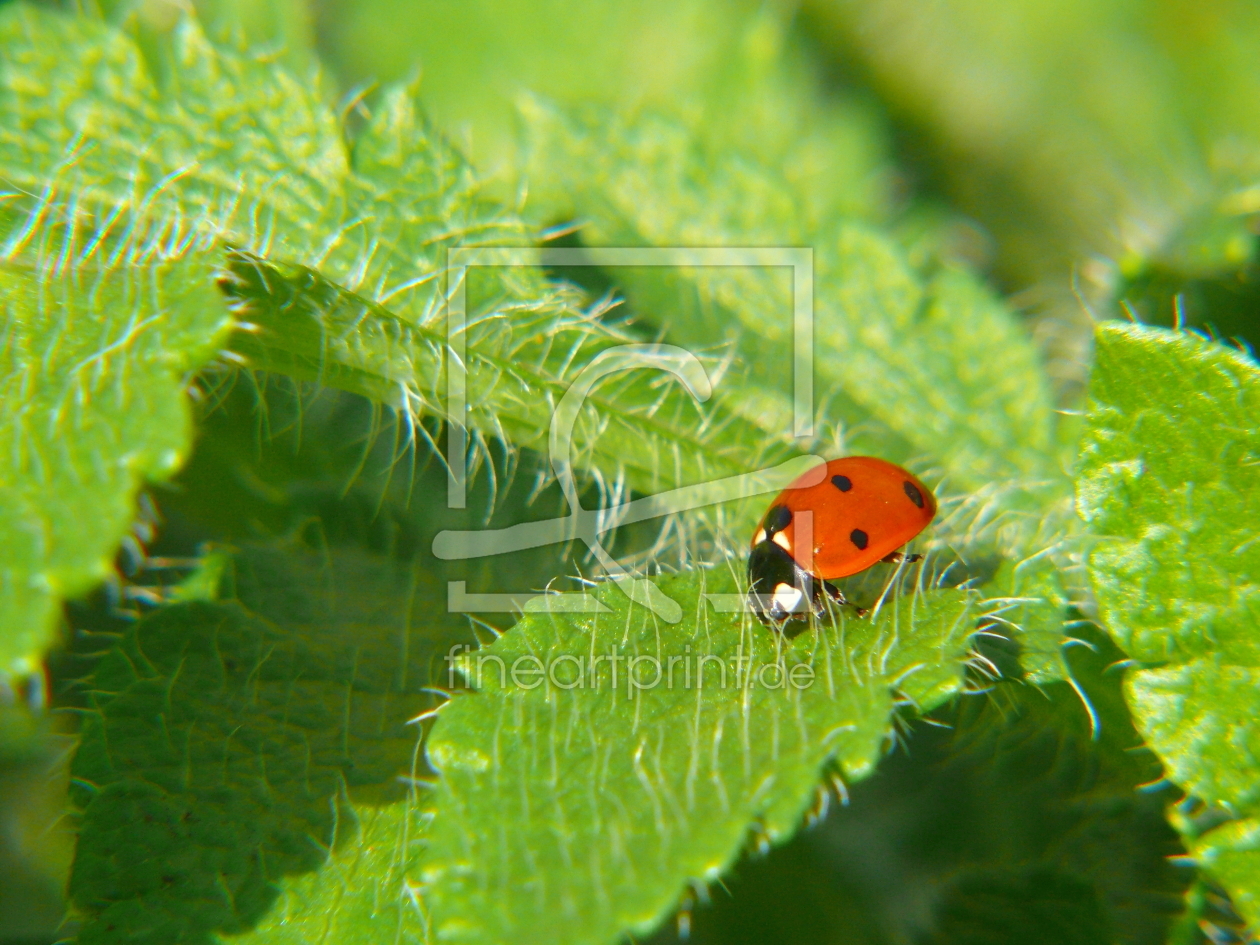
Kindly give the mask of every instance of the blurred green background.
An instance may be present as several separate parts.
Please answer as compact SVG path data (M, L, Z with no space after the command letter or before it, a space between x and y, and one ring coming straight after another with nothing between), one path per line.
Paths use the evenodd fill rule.
M459 4L329 0L309 7L223 4L213 15L264 36L281 19L289 36L311 37L340 90L416 75L433 118L462 144L484 171L502 173L505 187L528 187L516 173L514 103L527 92L569 103L599 101L625 110L654 105L693 115L717 137L756 137L759 116L721 115L720 100L743 82L790 85L816 123L842 112L857 160L878 180L877 199L862 200L867 213L898 220L932 211L960 215L962 251L1032 313L1068 322L1043 326L1048 341L1064 345L1064 358L1078 356L1079 298L1101 310L1125 297L1148 321L1168 323L1178 291L1192 323L1211 321L1224 336L1254 332L1254 235L1245 222L1260 196L1251 191L1260 157L1260 8L1244 0L1063 2L962 0L925 4L911 0L806 0L800 3L642 2L631 5L553 0L516 4L480 0Z
M466 151L489 178L494 195L530 212L530 160L519 135L518 109L527 97L675 114L715 149L739 148L772 160L783 138L816 138L820 146L784 173L845 183L820 195L819 213L843 214L884 225L908 245L977 267L1027 317L1065 408L1076 406L1088 371L1090 321L1124 312L1154 325L1180 322L1252 344L1260 340L1260 273L1253 222L1260 196L1260 6L1250 0L812 0L754 3L737 0L530 0L310 0L210 0L195 5L220 41L270 47L293 69L321 71L324 94L353 120L383 82L414 78L436 125ZM1066 685L966 699L912 726L876 775L791 844L764 857L752 852L726 885L684 919L697 942L1190 942L1234 935L1228 903L1207 891L1212 907L1191 921L1179 916L1191 877L1162 813L1176 799L1140 746L1121 705L1105 637L1085 626L1096 648L1076 650L1077 670L1111 721L1094 742L1079 701ZM196 456L173 488L154 497L167 527L156 553L193 554L200 542L286 534L308 521L376 550L423 546L442 523L400 513L383 533L373 503L386 487L349 494L341 487L368 447L339 456L305 456L280 421L258 449L247 395L229 392L209 418ZM71 840L61 816L73 712L31 713L27 703L74 709L73 683L126 614L108 591L67 611L67 651L52 661L46 692L5 693L0 736L0 942L48 942L56 938ZM180 13L168 0L141 0L105 11L141 34L167 28ZM306 411L305 423L335 439L361 404L340 395ZM243 483L235 512L195 507L199 479ZM519 562L522 588L566 570L564 561ZM519 475L519 496L498 499L499 515L558 496L531 496L528 469ZM681 933L666 927L654 941L671 941Z

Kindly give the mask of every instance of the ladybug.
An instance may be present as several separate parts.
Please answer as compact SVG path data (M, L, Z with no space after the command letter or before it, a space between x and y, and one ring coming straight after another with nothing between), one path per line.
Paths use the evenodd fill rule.
M931 491L913 474L890 462L873 457L853 456L828 461L822 481L808 487L800 484L817 479L817 467L797 479L772 503L753 537L748 562L749 604L764 622L804 619L806 612L823 613L823 590L840 605L849 603L829 581L858 573L878 562L898 562L904 558L898 550L917 535L933 520L937 504ZM918 560L923 556L914 554L907 560Z

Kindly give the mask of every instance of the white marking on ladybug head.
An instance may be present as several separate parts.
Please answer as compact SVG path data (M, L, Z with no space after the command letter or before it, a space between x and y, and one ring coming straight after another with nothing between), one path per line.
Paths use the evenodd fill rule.
M775 588L772 599L774 603L784 612L794 612L799 605L804 596L800 589L786 583L779 583Z
M780 546L784 550L790 554L792 553L791 543L785 532L781 531L773 535L772 541Z
M759 528L755 534L753 540L754 546L762 543L766 537L766 533L764 528Z

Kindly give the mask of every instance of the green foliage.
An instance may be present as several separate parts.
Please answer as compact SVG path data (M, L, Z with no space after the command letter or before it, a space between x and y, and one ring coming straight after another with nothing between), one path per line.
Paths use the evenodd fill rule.
M227 600L174 603L136 624L98 666L88 685L90 700L74 765L72 799L82 813L69 895L84 921L79 942L210 942L210 932L238 933L254 926L273 905L280 877L314 870L334 847L355 834L351 800L381 803L403 795L400 783L415 773L418 732L405 721L434 703L423 687L427 628L411 614L415 577L364 555L298 553L288 548L259 546L237 555Z
M384 807L353 807L358 832L352 839L330 854L329 861L320 871L286 882L275 905L255 929L232 939L242 945L308 945L329 941L368 945L385 941L408 945L431 942L422 903L411 880L424 836L428 813L418 806L396 804Z
M238 252L231 254L223 285L236 315L254 328L236 339L234 347L256 367L362 394L384 403L398 403L402 412L446 414L445 332L426 325L417 326L326 280L314 270L261 260ZM708 477L737 475L753 464L787 457L784 446L765 448L718 402L711 406L698 404L681 384L649 369L619 374L603 384L584 403L572 443L574 464L593 471L608 470L644 493L699 482ZM571 293L558 292L534 306L517 306L476 318L464 334L468 348L465 362L469 427L517 446L545 450L554 408L575 378L571 365L586 365L603 350L637 341L576 307Z
M206 942L230 933L271 941L603 941L649 932L678 905L718 884L744 848L783 847L824 797L820 778L860 782L923 711L967 731L942 748L960 781L1043 735L1055 768L1027 777L1082 816L1047 819L1078 839L1068 854L1039 839L1001 867L978 857L944 880L931 934L941 941L1014 936L1029 923L1004 918L1018 904L1089 939L1162 934L1163 920L1115 919L1139 883L1167 845L1148 823L1159 798L1132 789L1161 775L1137 746L1115 686L1086 681L1066 642L1110 665L1123 657L1076 615L1091 613L1068 485L1074 425L1059 420L1043 353L1014 312L958 261L954 211L901 201L881 122L805 53L811 40L777 7L478 4L460 12L417 6L426 79L353 98L339 113L307 42L330 31L292 2L248 14L229 0L209 4L209 35L287 38L290 47L249 54L215 46L191 16L164 28L156 6L123 27L18 4L0 11L0 339L0 669L34 667L65 600L107 577L146 483L164 520L150 558L137 545L94 620L117 633L97 660L98 633L68 643L86 673L72 797L81 834L69 890L86 941ZM1255 423L1256 366L1243 356L1186 336L1103 327L1076 498L1093 534L1088 569L1103 621L1133 661L1124 682L1129 707L1171 779L1231 819L1185 828L1186 843L1253 919L1257 914L1256 665ZM1214 202L1249 171L1244 147L1205 188L1168 189L1203 170L1181 124L1208 140L1253 106L1199 76L1171 120L1151 103L1167 82L1144 70L1110 84L1087 119L1046 109L1046 76L1103 61L1112 80L1151 59L1114 41L1129 16L1115 6L1026 6L997 18L987 4L958 2L979 41L927 19L864 57L876 89L912 89L914 122L969 157L953 184L981 181L1007 274L1049 271L1084 245L1122 248L1116 296L1152 312L1180 292L1197 324L1217 317L1221 285L1252 270L1249 189ZM685 616L666 626L606 582L594 588L600 614L551 613L538 597L518 624L463 663L474 685L445 703L425 753L434 688L459 689L442 656L492 631L451 610L447 580L490 591L537 592L593 567L573 547L465 562L437 560L434 540L445 530L512 526L563 511L549 439L555 409L583 368L616 346L647 343L682 345L714 389L646 369L621 371L594 387L577 417L571 459L590 507L741 473L806 452L871 452L913 466L942 499L923 566L874 568L844 585L873 615L836 614L790 641L748 618L715 613L703 593L740 593L739 554L760 498L606 536L622 558L657 576ZM813 251L815 437L792 438L792 286L785 271L751 268L449 267L456 247L513 247L528 261L544 226L574 246L805 246ZM604 655L712 658L705 688L629 688L607 662L581 687L500 682L485 661ZM447 301L464 292L470 510L444 508L450 425ZM499 161L496 193L520 185L511 210L423 115L417 93ZM967 83L1001 69L1025 68L1004 90L1059 137L1047 150L1022 116ZM981 723L954 701L970 681L1023 687ZM738 670L739 658L812 668L812 686L775 688ZM1131 232L1152 194L1172 208L1149 240L1107 242L1099 232ZM897 5L879 2L844 14L857 35ZM1065 60L1027 51L1068 47L1084 28L1102 37ZM185 391L203 398L195 457L180 474L193 440ZM1089 877L1118 848L1126 866L1111 886ZM525 121L524 151L506 143L508 100ZM806 31L851 5L807 3ZM597 70L613 47L660 53ZM944 61L952 79L925 95L925 71ZM337 47L341 67L361 73L363 50ZM354 8L345 36L379 34Z
M178 261L126 268L111 279L99 271L81 269L57 276L13 258L0 265L0 303L3 307L0 354L0 532L0 670L4 675L33 670L49 642L61 598L86 592L110 573L115 550L135 517L134 496L142 481L174 474L190 451L192 428L184 393L187 373L205 363L227 332L228 319L209 281L212 261L196 253Z
M228 375L208 392L198 423L202 436L188 465L156 497L173 533L185 536L175 550L184 553L206 539L228 544L251 543L263 537L306 552L330 548L371 553L381 566L400 567L417 576L410 605L444 646L477 641L465 614L447 611L447 580L463 580L469 591L535 592L562 575L581 572L581 556L564 544L469 560L442 561L431 552L435 536L444 530L497 529L566 512L565 502L556 485L538 486L546 468L542 459L528 451L514 458L496 453L470 482L466 509L450 509L429 496L445 496L447 471L421 443L407 442L408 431L366 399L323 388L292 384L273 376ZM213 576L210 559L202 558L197 572L172 591L181 600L194 596ZM588 490L581 495L585 504L595 506L597 497ZM511 621L511 615L487 616L488 621Z
M297 81L269 63L223 54L211 48L192 20L184 22L171 40L172 86L165 95L155 84L134 41L92 17L63 17L21 3L4 9L3 169L6 181L16 192L5 208L15 235L6 246L11 254L42 239L66 253L63 265L101 264L110 267L154 256L179 256L189 240L226 239L249 245L284 246L286 253L302 258L321 250L335 221L317 228L329 201L340 191L348 169L344 145L331 113Z
M182 33L177 57L181 79L191 91L178 104L160 98L129 39L89 18L67 18L12 4L0 15L0 171L9 189L0 221L4 234L3 434L9 442L0 479L11 499L3 504L0 664L7 671L30 667L47 643L60 598L82 593L108 574L114 552L134 517L134 495L144 480L170 476L188 454L191 433L183 391L187 373L204 365L223 340L230 322L210 283L217 256L206 239L284 218L305 223L294 207L314 203L342 147L335 134L322 136L295 85L269 68L226 70L191 26ZM286 102L279 127L260 130L252 117L258 105ZM235 83L249 85L257 99L248 103L224 93ZM304 165L316 171L307 177L276 173Z
M539 865L610 842L606 872L575 867L546 884L565 900L605 905L569 916L563 940L597 941L630 924L644 927L673 904L686 879L714 882L752 828L761 842L788 839L815 795L819 771L830 758L848 781L868 774L878 754L893 705L927 710L958 689L978 608L975 593L941 591L890 600L874 621L846 619L787 643L758 623L710 614L699 592L737 589L720 571L684 575L661 584L695 616L682 626L662 626L608 584L598 592L609 614L575 618L538 611L494 645L466 658L465 673L484 690L460 695L442 710L441 735L428 749L443 771L420 810L397 799L418 771L417 734L401 724L434 704L423 682L451 680L431 671L447 634L425 616L424 575L368 553L331 549L320 556L288 543L271 543L208 559L209 575L185 582L204 598L168 605L135 625L99 665L86 685L91 699L73 772L81 830L70 895L85 922L80 941L207 941L208 933L253 931L260 941L312 941L337 928L353 940L387 932L427 941L422 935L485 921L507 928L549 906L495 890L527 888ZM622 657L615 690L607 660L591 677L600 687L517 689L510 667L532 652L568 684L572 657L601 651L606 643ZM649 667L626 658L653 654L690 660L674 668L676 688L627 689L627 674L650 683ZM478 855L466 845L476 838L510 846L512 856ZM213 574L223 574L218 600L204 599ZM502 685L495 674L497 659L509 668Z
M1260 614L1260 546L1255 537L1256 497L1260 492L1260 444L1254 420L1260 407L1260 370L1248 357L1195 336L1110 323L1101 327L1078 485L1078 507L1098 539L1088 563L1105 623L1138 665L1129 675L1128 696L1138 725L1179 786L1209 804L1219 804L1244 820L1197 838L1196 852L1217 876L1239 894L1238 905L1256 922L1254 818L1260 811L1256 759L1260 746L1254 711L1260 665L1254 630Z
M1260 826L1254 817L1220 826L1201 839L1192 848L1211 875L1219 878L1248 927L1254 928L1260 918Z
M812 0L804 6L814 32L837 61L861 62L876 89L915 133L944 193L963 210L976 216L999 239L998 267L1018 287L1046 277L1059 283L1050 290L1064 293L1065 272L1090 250L1119 261L1145 258L1171 247L1203 209L1256 170L1258 80L1251 65L1260 49L1260 18L1252 6L1221 0L1192 5L1158 2L1029 0L1014 7L996 0L950 0L927 9L907 0Z
M1211 332L1214 337L1236 338L1253 347L1260 342L1255 319L1260 272L1253 218L1259 205L1256 187L1222 187L1230 193L1211 193L1201 207L1186 215L1179 228L1167 236L1164 244L1122 260L1114 297L1126 310L1144 323L1167 326L1192 327Z
M752 830L759 842L781 842L790 836L814 798L820 771L829 760L844 779L862 778L874 767L894 702L927 710L958 690L976 609L974 597L962 591L932 591L893 601L872 620L837 619L788 643L744 614L733 618L712 613L701 595L737 590L732 578L717 570L661 579L660 588L681 602L687 621L665 626L606 584L597 593L610 613L575 617L535 610L492 646L464 658L460 669L479 691L444 706L427 751L441 775L433 793L434 821L418 873L434 936L441 940L607 942L624 930L648 932L674 908L685 883L716 883Z
M194 20L186 18L165 42L173 69L167 87L158 88L137 45L127 35L89 17L67 18L18 4L6 9L4 144L0 164L15 191L5 208L13 233L9 253L55 245L64 265L118 265L184 253L189 242L220 244L310 266L349 288L391 300L391 310L419 322L434 318L447 246L523 243L521 226L499 206L482 200L467 162L427 130L406 87L390 89L373 120L349 149L336 115L308 86L266 58L235 54L210 46Z
M1096 649L1077 645L1068 652L1074 677L1103 722L1096 738L1077 691L1063 680L1036 688L1009 681L950 701L904 728L899 746L881 761L875 776L852 785L846 800L783 846L741 858L708 903L694 906L688 941L698 945L776 945L797 942L827 942L836 945L885 945L908 941L946 942L1149 943L1165 942L1172 912L1190 876L1169 857L1180 849L1162 811L1172 791L1133 790L1159 775L1159 764L1134 731L1124 706L1120 674L1106 671L1118 653L1097 628L1083 626L1078 630ZM918 908L924 889L933 892L933 909ZM662 934L652 941L682 941Z
M63 893L65 876L74 853L74 835L63 815L67 782L63 765L58 763L69 746L69 739L55 737L50 719L36 717L21 705L9 705L0 710L0 806L4 809L8 827L0 846L0 914L9 918L0 924L10 939L19 934L37 935L61 921L64 913Z
M960 493L983 489L1003 492L1003 506L1037 508L1036 522L1018 522L1017 538L1006 536L1005 545L1029 553L1047 501L1065 492L1048 385L1036 351L1009 311L965 273L951 268L918 273L895 243L864 227L816 219L802 185L740 150L715 148L678 119L650 114L631 122L603 112L571 116L532 102L524 111L533 144L531 209L541 221L558 220L580 209L585 246L708 245L717 234L728 245L776 245L804 240L814 249L814 362L821 444L851 452L873 452L930 467ZM608 275L626 290L634 310L653 322L669 310L668 337L682 344L733 349L726 376L736 410L763 426L766 436L785 436L791 429L791 286L782 272L741 266L673 270L617 269ZM1032 504L1013 494L1027 488L1043 492ZM977 522L971 515L955 527L963 535ZM791 147L784 143L779 163L790 162Z
M1065 616L1069 604L1063 587L1064 579L1047 552L1019 561L1005 560L985 587L993 613L985 629L999 640L1011 640L1019 646L1019 666L1028 681L1039 686L1074 675L1065 664Z
M34 435L35 453L11 448L4 479L23 500L6 506L4 589L4 666L28 666L45 643L57 601L102 579L129 519L136 489L146 479L171 474L188 450L178 383L215 351L228 322L208 285L217 243L233 245L222 286L253 290L252 297L231 296L254 322L236 345L260 364L365 393L410 416L444 411L442 292L447 246L522 243L523 228L509 213L480 197L468 164L425 129L407 89L392 89L350 151L329 108L274 63L231 55L211 47L190 20L169 39L174 70L168 89L158 90L132 41L90 18L68 19L18 4L5 10L0 167L13 190L4 210L11 273L7 287L6 435ZM571 360L631 339L543 286L536 270L507 270L504 278L476 279L469 288L470 422L483 440L499 435L522 445L540 445ZM647 491L741 471L766 456L759 439L736 419L698 405L679 384L661 390L659 378L635 371L604 385L580 419L574 463ZM71 540L86 508L106 510L91 541ZM41 316L55 300L64 307L82 341ZM72 440L82 455L61 456L49 446L73 430L90 430L90 439ZM21 419L42 406L53 418L36 426ZM710 431L709 448L691 449L697 429ZM31 387L33 371L67 379ZM112 331L87 323L108 309ZM609 422L625 439L601 436Z
M630 8L608 3L575 4L561 0L473 0L456 10L439 0L376 0L347 6L325 41L324 53L348 86L374 81L392 81L420 72L423 98L437 120L452 131L480 165L493 171L502 184L516 184L523 170L513 117L523 95L540 95L567 105L596 102L629 112L666 103L686 110L689 124L712 143L752 149L763 163L778 167L810 192L810 210L821 219L833 212L884 213L890 188L885 131L876 109L856 96L844 95L801 54L800 38L792 35L792 11L773 6L715 0L646 0Z

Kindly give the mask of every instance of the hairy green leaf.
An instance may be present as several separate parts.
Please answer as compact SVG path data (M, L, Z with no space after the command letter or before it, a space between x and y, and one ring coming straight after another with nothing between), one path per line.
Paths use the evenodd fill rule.
M179 261L128 268L111 275L95 270L74 270L54 280L44 272L10 262L0 267L0 496L0 672L30 671L47 645L60 599L86 591L109 574L115 550L135 517L135 493L146 480L168 477L178 469L191 448L191 422L184 392L188 373L207 362L225 336L230 321L210 282L213 260L195 253Z
M1097 334L1098 351L1077 489L1078 508L1098 540L1088 564L1105 623L1140 667L1129 674L1127 692L1137 723L1177 784L1208 803L1223 804L1244 818L1260 811L1260 730L1256 723L1260 657L1254 631L1260 612L1260 547L1254 528L1260 484L1260 437L1254 420L1260 410L1260 370L1248 356L1192 335L1119 324L1103 324ZM1250 884L1256 866L1246 866L1249 846L1223 838L1221 880L1240 877L1239 902L1254 922L1258 890ZM1216 832L1208 832L1199 843L1214 849Z
M424 841L428 813L406 802L383 807L352 807L357 827L354 837L333 852L319 871L284 881L277 901L256 928L231 940L242 945L314 945L333 941L350 945L377 945L383 941L403 945L430 945L425 907L412 880Z
M0 166L11 192L7 212L15 225L6 247L10 254L45 240L63 247L65 264L83 265L102 257L111 265L175 251L189 239L232 239L306 258L327 238L317 225L348 172L345 148L332 114L297 81L273 65L215 52L190 18L178 30L174 42L174 85L168 96L159 93L134 42L126 34L92 17L68 17L24 4L12 4L0 16L4 53L0 63Z
M629 119L593 109L573 114L530 100L523 109L534 147L532 212L544 220L572 214L582 221L581 238L589 246L772 246L802 242L812 247L814 451L824 454L869 453L909 464L923 473L943 500L930 546L971 559L1019 562L1025 587L986 587L989 596L1009 599L997 609L1019 611L989 629L1020 638L1031 675L1040 682L1062 677L1062 605L1073 580L1055 572L1073 563L1075 531L1046 374L1031 340L1009 311L972 276L951 267L921 273L894 242L862 223L812 215L808 194L775 165L758 162L755 150L716 145L682 121L648 112ZM726 355L721 381L730 410L779 443L793 443L793 302L802 289L785 269L738 266L609 268L607 278L624 288L635 316L656 327L667 341ZM993 567L968 567L973 581L993 575Z
M1260 819L1250 817L1217 827L1191 846L1198 861L1226 887L1233 903L1252 928L1257 924L1260 913Z
M349 802L377 804L399 800L415 772L419 732L405 722L433 702L426 690L431 643L427 626L409 605L419 576L369 555L336 551L325 558L278 544L246 549L236 556L226 591L236 598L171 604L139 622L101 662L89 680L90 702L73 768L73 799L80 812L79 840L68 892L83 921L79 942L209 943L211 933L238 933L253 927L273 906L281 877L311 872L323 863L330 849L353 840L357 823Z
M468 163L426 128L406 87L388 90L373 120L349 149L335 114L309 87L270 60L233 54L209 45L194 18L185 19L169 39L174 66L170 88L159 90L147 72L140 51L127 35L89 17L71 18L15 3L0 18L5 46L0 75L0 166L8 183L9 255L55 245L61 267L105 259L111 267L156 255L178 255L190 242L225 243L268 257L309 265L355 292L361 290L417 320L434 317L449 245L522 244L522 227L501 206L481 200Z
M843 229L830 252L826 243L820 250L820 369L874 417L941 464L946 475L965 488L1010 479L1032 487L1061 476L1052 453L1053 418L1048 387L1032 342L1004 305L965 272L947 269L926 282L917 276L891 244L871 232Z
M163 88L154 83L133 40L99 21L15 4L0 13L0 173L11 187L0 220L4 256L30 275L7 292L15 332L9 356L10 409L25 417L38 402L63 403L68 395L57 375L81 362L94 365L93 385L122 388L121 400L77 398L90 423L98 409L113 409L161 447L161 463L136 457L149 446L102 440L80 444L102 485L80 489L80 469L30 503L49 474L19 449L5 478L30 494L5 508L20 534L8 547L16 563L5 570L6 613L23 635L3 657L28 658L41 645L55 601L104 577L136 488L145 477L170 473L186 450L185 422L166 419L179 404L158 404L155 391L131 400L125 388L140 376L114 354L145 338L166 351L163 379L194 369L214 350L226 318L206 288L215 249L230 247L221 284L244 320L233 346L257 366L346 388L392 406L420 436L419 414L447 416L447 336L448 250L457 246L522 245L526 233L519 219L483 197L468 163L427 128L407 87L388 90L350 147L334 114L315 94L274 62L216 50L189 18L168 39L174 70ZM569 295L548 289L536 267L482 267L465 273L468 325L459 336L466 349L474 469L491 438L542 449L557 402L600 351L636 340L608 323L603 310L578 311ZM744 472L792 452L719 403L701 405L671 374L622 370L595 388L580 412L569 462L617 490L650 492ZM70 309L109 313L118 325L113 333L74 320L84 339L31 327L50 302L31 294L56 280ZM59 551L68 536L32 520L60 503L68 506L66 521L82 521L81 509L103 503L99 537ZM154 335L149 306L186 312L188 336ZM55 409L39 437L64 436ZM69 555L67 562L40 562L47 555Z
M223 284L237 315L258 330L238 336L235 345L254 365L349 390L398 406L402 412L447 415L445 331L401 320L382 307L330 283L310 268L271 263L238 253L232 256ZM645 493L749 471L756 464L788 457L785 444L767 443L725 408L721 398L711 405L698 402L676 376L657 367L677 362L665 356L612 375L586 397L571 442L571 462L577 467L624 478L630 486ZM574 306L572 297L563 292L475 319L466 334L467 424L476 431L545 453L554 410L586 365L637 341ZM703 361L691 362L703 372Z
M713 883L728 868L750 831L763 842L782 842L794 832L812 801L829 760L848 780L866 776L878 756L895 703L927 709L958 690L978 608L971 592L930 591L892 600L870 620L845 617L788 641L749 617L714 614L703 594L736 591L735 581L720 570L663 578L658 588L680 602L687 617L681 625L662 625L609 584L595 595L610 611L600 615L567 615L535 609L498 642L465 657L458 668L477 690L444 706L428 745L428 757L441 773L434 795L435 816L417 877L436 939L459 941L607 942L626 931L647 932L676 905L689 883Z
M440 560L432 552L434 537L445 530L498 529L567 512L559 486L539 486L549 470L544 459L533 453L492 453L493 462L470 479L465 509L446 508L447 470L423 444L407 444L408 428L370 400L330 389L291 382L281 376L234 374L223 376L224 387L208 387L199 416L199 438L191 459L168 486L153 491L160 513L171 523L167 530L183 543L168 551L190 555L203 540L229 544L256 541L261 534L301 542L313 549L350 547L370 551L392 567L407 566L424 575L409 606L424 615L431 634L443 627L452 644L477 639L468 614L448 610L449 580L464 581L469 592L534 593L562 575L579 573L583 547L559 544L473 559ZM513 613L482 616L499 627L515 621ZM588 506L596 503L590 487L581 495ZM194 595L194 586L183 586L180 595ZM208 578L205 558L197 573Z
M808 212L808 195L776 170L733 148L716 149L679 121L648 113L630 121L590 110L574 116L532 101L524 112L534 144L532 211L544 219L574 213L586 224L581 234L588 245L771 246L804 242L814 245L814 364L821 442L834 441L937 468L958 492L993 486L1010 493L1010 485L1064 491L1065 483L1055 454L1053 414L1047 382L1031 341L1004 306L967 274L949 269L927 278L911 268L904 252L874 231L833 218L818 221ZM777 437L790 433L792 284L775 270L719 266L676 270L611 270L643 318L662 323L666 338L683 344L732 349L726 382L738 389L733 406Z
M1020 667L1030 683L1041 684L1070 676L1062 649L1069 640L1064 627L1067 603L1059 571L1047 553L1016 562L1005 560L992 579L984 585L984 591L991 596L987 604L994 609L986 629L1000 641L1012 640L1017 644Z

